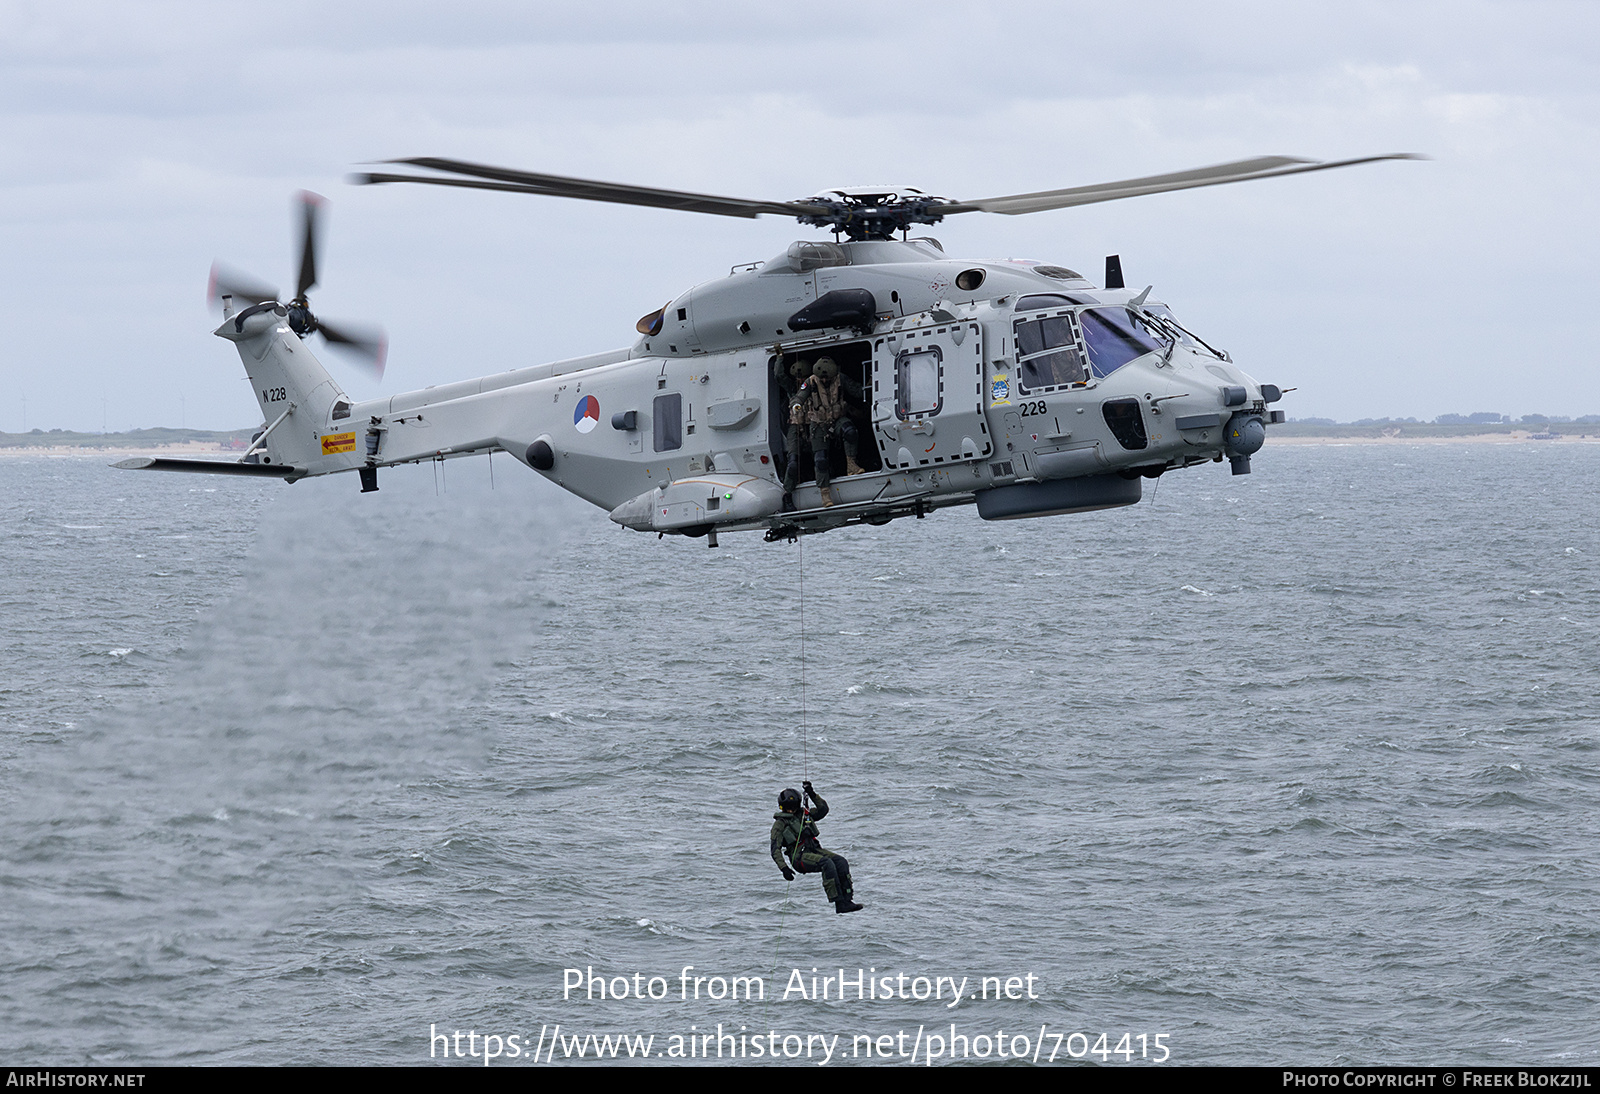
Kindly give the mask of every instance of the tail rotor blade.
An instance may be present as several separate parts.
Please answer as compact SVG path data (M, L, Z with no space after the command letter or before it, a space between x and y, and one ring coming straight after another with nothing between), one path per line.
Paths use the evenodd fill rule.
M255 279L216 262L212 266L208 291L208 302L213 305L218 304L223 296L231 296L237 305L247 305L278 300L278 290Z
M299 198L302 205L303 237L301 262L297 286L297 300L304 301L308 292L317 282L316 257L316 246L319 208L327 201L321 196L308 191L300 191Z
M318 318L317 329L328 342L356 357L381 380L384 370L388 345L386 334L381 328L343 324L336 327Z

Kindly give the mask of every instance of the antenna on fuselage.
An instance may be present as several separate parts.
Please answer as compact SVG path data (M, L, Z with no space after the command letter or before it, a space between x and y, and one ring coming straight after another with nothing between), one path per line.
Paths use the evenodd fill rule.
M1125 288L1125 283L1119 255L1108 255L1105 260L1105 268L1104 289L1120 289Z

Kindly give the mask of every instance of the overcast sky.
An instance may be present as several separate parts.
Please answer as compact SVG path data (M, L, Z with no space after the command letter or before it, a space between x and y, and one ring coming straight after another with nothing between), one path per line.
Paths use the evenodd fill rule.
M0 247L0 429L165 426L236 428L260 421L233 347L215 337L203 295L213 258L289 287L295 192L305 187L330 197L317 312L387 327L392 353L382 385L317 350L354 396L389 393L631 343L633 321L692 285L821 233L775 217L751 221L539 197L419 187L350 187L343 177L365 161L435 154L548 172L756 198L793 199L829 187L890 182L962 199L1091 183L1269 153L1327 159L1414 150L1434 157L1017 217L966 214L931 229L957 257L1050 259L1098 277L1106 253L1120 252L1130 285L1152 284L1184 322L1261 380L1300 388L1284 403L1291 417L1433 416L1449 412L1600 414L1600 381L1590 329L1600 249L1600 5L1592 3L848 3L381 3L0 3Z

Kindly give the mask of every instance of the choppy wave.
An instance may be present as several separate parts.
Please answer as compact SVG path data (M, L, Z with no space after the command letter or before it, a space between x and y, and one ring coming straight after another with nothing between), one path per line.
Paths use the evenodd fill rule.
M1600 506L1591 490L1544 496L1549 481L1595 482L1600 449L1459 445L1393 452L1357 446L1266 450L1247 479L1208 468L1167 477L1156 507L987 526L970 510L808 539L803 674L797 547L726 535L719 550L628 533L532 476L449 480L395 472L366 497L341 482L192 484L75 461L8 460L0 526L11 556L0 581L0 786L9 838L0 852L0 949L10 976L0 1009L12 1058L30 1063L221 1062L412 1063L426 1058L428 1023L518 1032L561 1021L671 1032L756 1017L727 1003L664 1000L647 1016L561 998L564 968L669 976L869 967L929 975L1036 975L1041 998L954 1012L917 1003L772 1003L764 1022L845 1033L948 1021L1167 1035L1177 1063L1540 1063L1589 1050L1600 979L1600 933L1594 928L1600 680L1585 628L1600 616ZM832 805L822 838L851 861L866 913L834 917L809 876L786 886L767 854L776 791L808 777Z

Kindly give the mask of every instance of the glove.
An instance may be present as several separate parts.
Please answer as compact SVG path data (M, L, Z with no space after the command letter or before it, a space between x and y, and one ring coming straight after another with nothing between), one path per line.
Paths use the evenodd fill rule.
M810 781L802 781L802 787L807 797L816 798L815 792Z
M783 870L783 875L786 881L792 882L795 876L794 872L786 866Z

